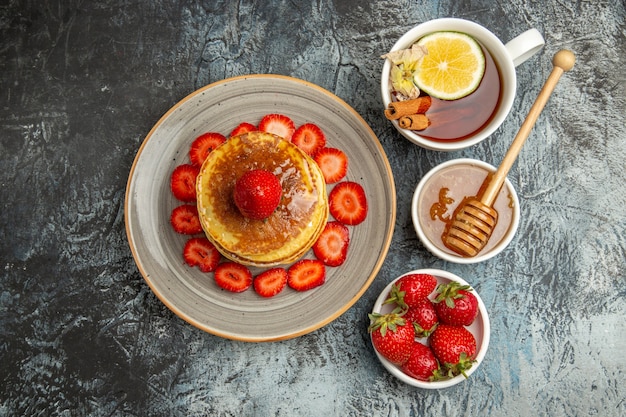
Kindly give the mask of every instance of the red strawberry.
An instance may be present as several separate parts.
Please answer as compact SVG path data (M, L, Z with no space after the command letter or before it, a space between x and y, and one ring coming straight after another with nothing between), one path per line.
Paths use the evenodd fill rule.
M427 298L423 298L418 304L411 307L407 310L403 317L412 322L416 332L416 336L420 338L427 337L435 330L439 322L434 306L431 300Z
M440 379L440 369L439 364L432 350L427 346L417 341L415 341L412 346L410 355L406 363L400 368L404 373L420 381L434 381Z
M346 259L350 240L348 227L339 222L333 221L327 223L320 236L312 248L317 259L321 260L325 265L335 267L343 264Z
M429 274L409 274L397 280L395 284L393 285L389 296L385 302L387 304L394 303L404 309L415 306L430 295L434 291L437 286L437 279L433 276Z
M282 195L282 187L278 178L271 172L259 169L246 172L236 182L233 195L235 204L243 216L253 219L262 220L270 216L275 210L280 202Z
M265 271L261 273L255 278L253 283L255 291L262 297L272 297L281 292L287 283L288 275L287 270L281 267L277 267Z
M199 218L197 208L195 205L190 205L187 204L176 207L172 212L170 218L170 222L177 233L191 235L199 233L203 231Z
M288 117L284 115L280 114L268 114L262 118L258 126L259 130L265 132L274 134L281 137L286 140L290 141L295 130L295 126L292 120Z
M211 132L207 132L197 137L192 143L190 148L189 155L192 164L198 167L201 167L204 161L212 150L213 150L226 141L226 137L219 133Z
M207 238L200 237L189 239L184 246L183 255L185 261L190 267L198 266L202 272L210 272L214 271L218 264L221 256L219 252L213 244L207 239Z
M470 326L478 315L478 302L475 296L471 293L472 289L469 285L462 285L455 281L452 281L447 284L442 284L437 287L437 294L434 300L435 304L435 309L439 318L442 323L458 326Z
M462 374L467 377L465 372L471 368L474 362L474 357L476 353L476 340L472 333L463 326L453 326L444 324L440 324L430 337L430 345L436 357L439 361L442 367L450 377Z
M229 135L229 137L237 136L246 133L257 130L257 127L250 123L245 122L241 122Z
M297 291L305 291L322 285L325 281L325 267L322 261L310 259L302 259L288 268L288 285L293 289Z
M330 213L336 220L348 225L357 225L364 221L367 215L367 201L364 190L361 185L355 182L345 181L335 185L329 195L329 209Z
M410 356L415 335L413 326L401 316L394 312L387 314L371 313L369 316L371 323L368 330L371 334L372 343L374 347L381 355L394 364L400 366L407 362Z
M172 173L170 183L171 190L174 196L179 200L186 202L191 202L196 200L196 178L199 173L199 168L189 164L183 164L176 167Z
M326 139L322 130L316 125L312 123L306 123L297 128L292 137L291 141L310 156L313 156L318 150L323 148L326 144Z
M251 286L253 280L251 271L246 266L233 262L228 261L219 264L215 270L214 277L216 284L223 289L233 292L243 292Z
M333 148L325 148L327 147L321 149L315 154L314 159L320 168L327 184L336 183L340 181L346 176L348 168L348 159L345 153L339 149Z

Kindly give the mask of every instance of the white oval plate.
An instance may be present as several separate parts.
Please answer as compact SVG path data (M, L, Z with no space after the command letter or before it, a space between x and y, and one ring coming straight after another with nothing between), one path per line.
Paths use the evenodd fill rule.
M126 191L125 210L126 231L132 253L142 275L152 290L163 303L181 318L204 331L230 339L248 341L266 341L288 339L314 331L338 317L356 302L369 286L382 265L391 241L396 215L396 198L393 177L386 155L375 134L358 113L338 97L316 85L294 78L276 75L249 75L219 81L194 92L172 107L156 124L148 134L138 152L130 172ZM170 194L169 181L172 170L178 165L188 161L188 149L194 138L207 131L219 132L227 136L240 122L258 123L262 116L269 113L281 113L290 117L297 126L309 122L317 124L327 136L327 145L341 149L349 156L348 180L356 181L365 188L369 207L367 219L359 225L350 227L351 244L346 262L340 267L327 269L326 283L315 289L300 293L287 288L275 297L267 299L258 296L252 288L238 295L217 288L211 274L186 266L182 256L183 243L190 237L175 233L169 223L170 211L180 203Z

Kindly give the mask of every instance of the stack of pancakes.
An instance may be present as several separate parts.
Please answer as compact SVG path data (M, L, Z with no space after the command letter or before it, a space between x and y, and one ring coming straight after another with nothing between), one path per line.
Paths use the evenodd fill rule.
M196 181L198 211L201 223L207 237L226 258L247 265L265 267L294 262L308 251L318 238L325 226L328 216L328 204L325 181L318 165L305 153L292 143L272 134L256 131L229 138L226 142L211 152L202 167ZM271 216L263 220L255 220L243 216L234 204L233 192L236 181L245 173L255 169L263 169L274 173L280 181L283 193L278 207Z

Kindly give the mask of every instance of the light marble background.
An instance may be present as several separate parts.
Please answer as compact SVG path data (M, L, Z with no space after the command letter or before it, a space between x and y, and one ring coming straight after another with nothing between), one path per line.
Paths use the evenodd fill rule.
M59 416L242 416L476 416L626 416L626 333L624 300L626 284L625 118L626 12L623 0L399 1L166 1L4 1L0 6L0 416ZM397 220L392 245L381 272L364 296L338 320L308 335L283 342L252 344L221 339L192 327L171 313L150 291L135 266L125 236L123 209L126 180L135 154L149 129L172 105L199 87L227 77L252 73L277 73L301 78L334 92L357 110L377 133L393 168L398 195ZM383 55L408 28L436 17L460 17L480 22L505 41L533 26L547 39L545 49L518 68L518 94L511 114L500 129L487 141L464 151L444 153L420 149L401 137L383 117L379 81ZM367 313L388 281L408 270L433 267L449 270L472 282L486 303L492 320L491 345L482 367L465 383L443 391L425 391L399 383L378 364L367 335ZM409 210L411 194L425 171L451 158L470 157L498 164L550 71L552 54L563 47L575 51L578 62L561 80L509 176L520 196L522 215L519 232L506 252L480 265L454 265L437 260L422 247L413 232Z

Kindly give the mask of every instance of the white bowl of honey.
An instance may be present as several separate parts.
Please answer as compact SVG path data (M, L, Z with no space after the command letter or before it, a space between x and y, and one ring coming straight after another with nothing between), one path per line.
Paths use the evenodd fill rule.
M479 191L488 177L496 171L495 167L485 162L467 158L461 158L445 162L430 170L421 180L415 190L412 201L411 210L413 224L421 243L433 254L441 259L455 263L467 264L485 261L501 253L511 242L519 226L520 212L518 196L511 182L507 178L494 203L494 208L498 214L498 221L487 244L476 256L466 257L447 247L442 238L446 227L454 216L455 209L464 198L479 195Z

